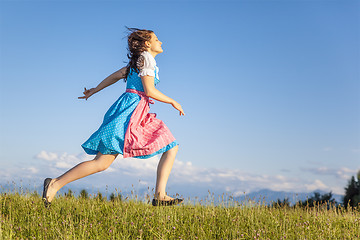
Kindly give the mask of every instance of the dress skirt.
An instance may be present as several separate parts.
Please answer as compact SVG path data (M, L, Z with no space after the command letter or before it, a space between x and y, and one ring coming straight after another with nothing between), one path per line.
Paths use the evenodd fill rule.
M161 153L165 152L174 147L178 144L168 128L161 120L157 119L155 113L149 113L150 108L149 104L154 102L146 96L144 92L133 89L127 89L109 109L105 114L103 122L97 131L93 133L90 137L82 146L85 152L92 155L100 152L103 154L122 154L124 158L130 157L141 158L148 158Z

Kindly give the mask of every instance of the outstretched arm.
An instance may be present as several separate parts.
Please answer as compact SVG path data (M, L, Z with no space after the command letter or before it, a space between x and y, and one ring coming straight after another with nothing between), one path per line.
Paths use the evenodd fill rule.
M119 70L115 72L106 78L95 88L88 89L84 88L84 93L83 91L84 96L78 97L78 99L86 99L86 101L89 97L105 88L115 83L119 80L123 78L125 78L126 72L126 67L124 67Z
M159 101L166 103L172 104L173 107L179 111L180 116L185 114L180 104L173 99L165 95L155 88L154 82L154 78L153 76L149 76L145 75L147 76L141 76L142 83L144 88L144 91L147 96Z

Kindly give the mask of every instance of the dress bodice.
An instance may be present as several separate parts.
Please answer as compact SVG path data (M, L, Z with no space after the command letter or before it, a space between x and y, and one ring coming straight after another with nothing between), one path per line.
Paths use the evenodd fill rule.
M140 74L136 73L133 69L131 69L126 81L127 83L126 88L138 90L143 92L144 90L141 79L138 75ZM155 75L154 79L154 83L155 87L160 81L159 80L158 72L159 70L157 66L155 66L154 75Z

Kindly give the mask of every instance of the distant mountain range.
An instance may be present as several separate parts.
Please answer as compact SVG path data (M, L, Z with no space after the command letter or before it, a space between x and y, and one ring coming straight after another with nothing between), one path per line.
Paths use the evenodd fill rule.
M278 191L274 191L267 189L261 189L261 190L254 192L252 192L243 196L236 198L236 200L241 202L242 201L250 199L256 202L264 202L265 204L269 204L274 201L277 201L278 199L283 200L287 197L291 204L295 204L296 202L305 200L313 196L314 192L318 192L322 195L330 192L320 191L322 190L316 190L310 193L302 193L290 192ZM343 203L342 202L343 195L333 194L333 198L339 203Z
M196 195L187 195L193 201L197 199L202 200L205 202L212 202L216 204L223 201L228 202L248 203L249 202L255 203L259 203L267 205L279 199L282 201L287 198L290 204L294 204L299 201L303 201L313 197L315 192L321 193L321 195L329 193L329 192L318 190L308 193L301 192L299 193L295 192L275 191L268 189L260 189L262 190L254 191L249 193L245 193L242 195L234 197L229 193L224 194L219 191L210 195L201 197L196 197ZM333 194L332 196L337 203L342 203L343 195Z

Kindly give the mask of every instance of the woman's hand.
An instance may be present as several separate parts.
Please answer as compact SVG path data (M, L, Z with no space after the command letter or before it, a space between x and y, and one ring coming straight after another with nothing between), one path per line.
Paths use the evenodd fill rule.
M183 112L182 106L177 102L175 101L171 103L173 107L179 111L179 115L182 116L180 115L185 115L184 110Z
M84 88L84 93L83 91L84 96L80 97L77 98L79 99L83 99L85 98L86 100L95 93L96 93L96 92L95 88L88 89Z

